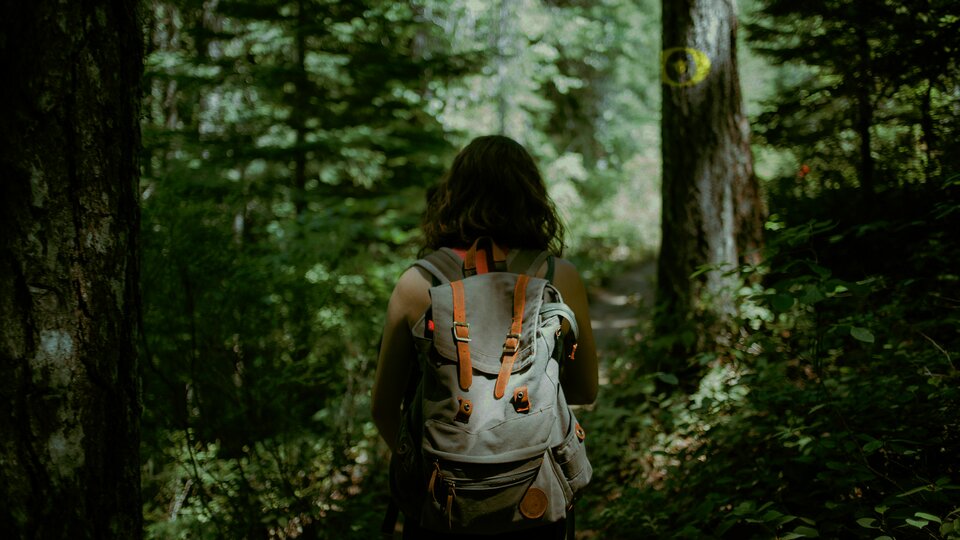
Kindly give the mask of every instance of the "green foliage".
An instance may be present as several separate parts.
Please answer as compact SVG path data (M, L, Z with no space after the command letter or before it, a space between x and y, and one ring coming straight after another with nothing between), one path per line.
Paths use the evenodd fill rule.
M957 90L958 17L953 1L855 1L823 0L800 3L781 0L759 0L760 7L746 21L751 47L777 64L776 95L763 106L753 125L756 142L793 156L776 174L770 190L795 196L813 196L825 190L859 186L880 191L888 187L922 182L956 169L959 164L952 154L960 119L954 103Z
M369 538L375 535L386 501L385 450L369 420L369 392L384 307L394 281L418 249L417 225L426 187L435 182L457 147L476 135L502 131L532 148L568 226L570 254L592 282L657 245L659 217L659 3L649 0L491 2L420 0L414 2L360 1L157 0L147 7L150 33L144 103L143 214L144 508L149 538ZM756 108L762 155L773 156L769 183L772 247L764 266L742 270L763 279L738 291L742 330L719 336L698 336L682 330L644 340L647 329L604 369L611 379L594 411L584 412L597 484L578 508L578 524L604 538L960 537L957 501L957 314L957 181L942 172L956 169L956 34L957 21L942 2L910 2L908 14L889 1L875 13L840 10L838 2L790 3L764 1L755 35L783 65L771 71L743 48L756 81L781 86L778 99ZM885 186L923 186L882 192L870 206L855 204L858 164L851 93L866 79L874 105L873 152ZM688 360L693 373L636 372L677 343L713 342L709 351ZM844 62L851 28L870 32L871 65Z
M219 0L155 0L146 7L149 38L142 128L143 356L144 361L143 484L148 538L369 538L375 535L386 501L385 450L369 419L369 396L383 314L393 283L419 248L417 228L426 188L438 179L457 147L476 135L505 131L533 149L572 233L567 243L587 266L602 272L605 260L629 258L639 244L655 244L657 220L656 94L647 83L655 79L656 19L643 12L657 3L613 0L597 3L435 1ZM639 217L626 202L639 198L653 201Z
M840 228L835 222L816 221L794 227L772 220L769 254L759 271L765 275L762 284L743 287L739 294L742 332L692 361L707 367L689 393L677 388L677 377L661 373L620 380L604 392L596 409L582 419L594 435L590 452L597 465L599 484L584 505L596 510L586 519L590 527L604 531L603 538L930 538L956 538L960 484L955 458L960 452L960 432L955 412L960 406L960 376L955 359L960 346L956 310L958 241L946 231L956 230L960 193L948 183L934 202L915 207L913 216ZM849 254L882 241L886 262L865 273ZM638 345L625 358L657 353L647 345ZM631 373L629 359L616 372Z
M307 0L287 3L224 1L215 4L187 1L153 3L151 47L146 78L143 193L144 387L144 489L150 538L369 537L383 506L382 452L368 416L368 393L384 308L394 280L417 249L415 229L425 187L440 175L442 163L451 150L439 121L427 110L425 69L438 81L464 72L465 57L429 55L417 43L437 31L422 21L413 7L378 1L330 3ZM340 520L351 524L342 529L319 527Z

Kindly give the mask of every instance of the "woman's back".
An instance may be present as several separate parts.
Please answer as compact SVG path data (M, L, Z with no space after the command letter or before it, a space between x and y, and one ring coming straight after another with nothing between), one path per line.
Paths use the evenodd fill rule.
M562 227L532 159L520 145L504 137L478 138L460 153L447 176L433 194L424 217L425 254L441 248L449 248L465 259L467 247L480 237L487 236L504 249L546 251L558 255L562 247ZM392 452L397 453L401 432L401 408L411 375L417 371L418 360L414 329L423 332L424 315L431 307L430 290L439 280L421 266L411 266L399 279L389 303L372 399L374 421ZM568 404L580 404L593 402L597 393L597 359L590 322L586 289L574 265L558 256L551 256L532 273L535 277L548 278L571 311L580 332L575 351L568 351L559 380ZM562 538L563 523L546 525L539 530L550 538ZM418 529L417 516L407 516L408 530L417 529L417 538L433 538ZM447 503L446 515L451 519L452 497ZM539 538L528 528L524 538ZM461 339L456 345L458 351L468 341ZM582 443L582 432L577 424L577 434ZM436 494L432 476L430 493Z

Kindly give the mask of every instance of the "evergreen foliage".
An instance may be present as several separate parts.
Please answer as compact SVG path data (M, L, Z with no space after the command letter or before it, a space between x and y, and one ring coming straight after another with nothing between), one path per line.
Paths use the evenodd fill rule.
M622 216L630 209L608 194L646 190L655 198L654 174L647 174L641 187L634 170L621 174L619 166L649 152L631 137L633 117L612 115L619 106L630 106L655 123L654 103L640 101L613 80L627 78L635 89L657 72L651 61L639 77L618 52L638 50L637 22L656 26L624 0L586 6L520 3L346 1L158 0L149 5L142 192L144 324L144 496L149 538L221 538L275 537L368 538L375 534L386 503L385 452L369 420L369 392L384 308L394 281L419 248L417 228L426 188L437 180L459 145L477 135L505 130L536 152L573 229L591 229L569 239L568 246L594 245L600 271L607 254L630 255L634 238L654 242L655 213L646 231L598 218L614 205ZM608 21L606 8L627 15L617 22ZM489 105L504 102L503 123Z
M861 187L864 194L912 183L926 182L941 173L957 169L956 152L958 76L957 53L960 49L960 12L954 2L934 0L894 1L854 1L824 0L800 3L778 0L760 0L758 16L746 25L754 49L787 68L778 70L777 95L754 123L758 143L789 150L797 164L774 189L809 194L842 187ZM802 171L795 183L792 174Z
M459 147L476 135L503 132L525 144L537 158L570 232L568 254L593 284L657 248L659 220L659 3L652 0L390 1L382 0L155 0L145 6L149 36L143 117L142 192L144 417L143 422L143 489L149 538L375 538L386 502L386 452L369 419L369 392L384 309L394 281L419 248L417 226L425 195ZM751 41L771 66L741 46L741 66L748 66L756 155L771 212L765 261L740 270L759 277L735 291L740 328L688 362L706 374L690 381L668 372L636 374L675 342L698 338L679 332L650 336L648 326L628 329L621 353L602 362L610 380L593 409L578 414L587 430L596 483L577 507L578 530L593 538L960 538L957 351L958 186L957 12L947 0L860 2L746 2ZM869 134L876 192L864 205L862 134Z

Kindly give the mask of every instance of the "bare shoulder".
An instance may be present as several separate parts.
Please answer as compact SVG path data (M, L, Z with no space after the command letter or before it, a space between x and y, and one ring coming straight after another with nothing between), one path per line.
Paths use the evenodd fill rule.
M579 276L579 273L575 265L570 261L566 259L559 257L555 257L555 274L566 273Z
M401 275L394 289L390 303L390 312L395 315L401 317L407 322L408 326L412 326L426 310L429 304L429 289L431 285L431 279L429 273L420 267L412 266Z
M585 287L577 267L571 262L565 259L557 257L555 258L554 279L555 284L563 293L565 289L571 292L578 290L583 290Z

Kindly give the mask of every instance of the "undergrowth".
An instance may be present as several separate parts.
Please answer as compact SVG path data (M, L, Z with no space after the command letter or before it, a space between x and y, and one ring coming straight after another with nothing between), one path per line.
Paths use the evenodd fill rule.
M832 221L816 219L792 226L770 219L769 255L759 268L746 269L764 274L758 285L744 285L740 291L740 327L714 348L688 360L702 376L689 393L672 373L637 373L643 356L660 354L646 341L637 342L611 367L612 381L594 410L583 413L596 475L591 491L578 506L578 527L604 539L633 538L872 538L960 538L960 373L957 369L960 346L960 246L954 233L960 224L960 182L953 180L925 203L891 217L874 208L869 219ZM903 199L891 193L889 205Z

